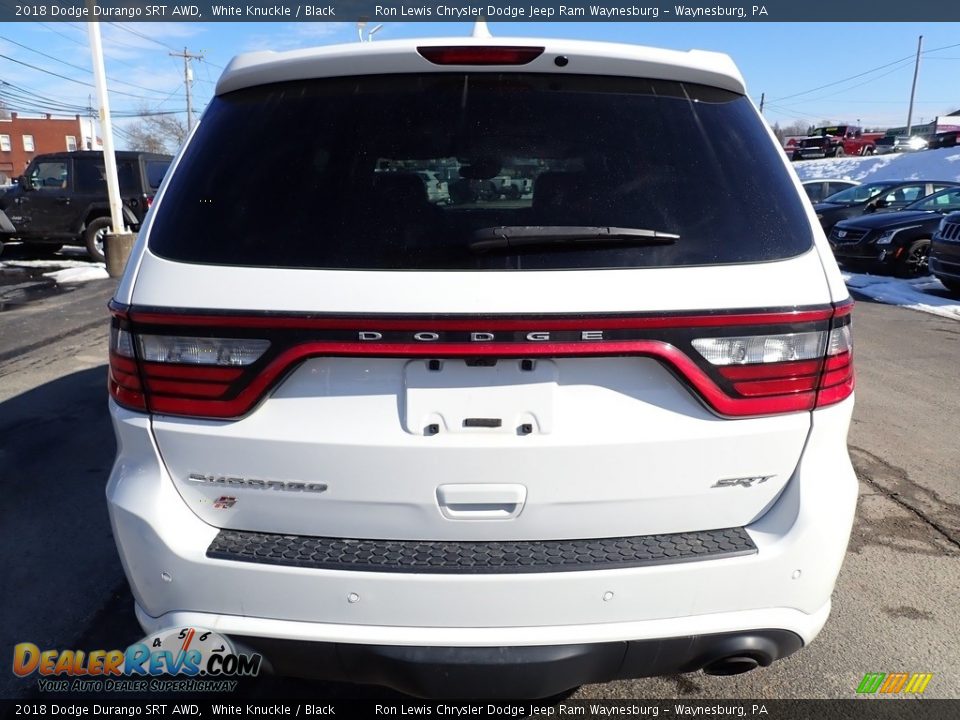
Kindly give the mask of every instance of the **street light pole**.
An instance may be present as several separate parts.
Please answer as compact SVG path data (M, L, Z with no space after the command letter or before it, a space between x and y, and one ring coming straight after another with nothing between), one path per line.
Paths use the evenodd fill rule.
M912 135L912 117L916 87L918 76L921 54L922 42L923 36L921 35L918 39L918 46L915 64L915 69L913 77L908 114L907 123L906 134L908 137Z
M118 234L126 232L123 222L123 218L118 177L106 83L105 71L99 22L87 22L94 77L99 109L99 119L103 135L102 139L107 188L109 201L112 232ZM89 5L94 5L94 0L90 0Z

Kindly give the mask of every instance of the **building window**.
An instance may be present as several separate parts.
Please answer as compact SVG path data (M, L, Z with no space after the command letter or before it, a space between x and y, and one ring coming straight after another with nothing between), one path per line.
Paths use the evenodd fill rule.
M77 141L75 136L65 136L66 142L66 148L68 152L73 152L77 150Z
M25 134L23 137L23 146L25 152L35 152L34 136Z
M10 135L4 134L0 136L0 151L11 151L11 140Z

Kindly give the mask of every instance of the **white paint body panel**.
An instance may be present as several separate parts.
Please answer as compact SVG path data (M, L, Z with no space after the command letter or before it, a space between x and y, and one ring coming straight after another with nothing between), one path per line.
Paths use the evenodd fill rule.
M152 423L160 453L186 503L199 517L214 526L253 531L355 538L447 540L524 540L630 536L743 526L758 518L785 486L801 454L810 427L810 412L723 421L704 408L658 361L646 358L563 358L550 363L559 382L531 397L541 410L551 407L551 425L524 436L498 429L442 430L433 436L405 428L410 389L403 386L410 364L426 367L426 360L344 358L318 358L306 361L255 411L239 421L208 421L156 416ZM451 520L437 502L437 488L448 483L486 485L507 483L525 487L528 498L522 511L506 521L468 522ZM325 493L301 493L188 482L190 473L327 484ZM433 406L416 393L420 423L443 422L440 413L427 413L427 408L453 410L460 396L440 392ZM773 476L769 481L749 487L710 487L722 478ZM492 368L464 368L462 360L446 360L443 365L472 371L480 376L472 392L484 394L482 383ZM492 393L484 410L489 414L522 407ZM213 502L224 493L238 499L231 509L214 509ZM533 414L513 420L537 422Z
M143 306L191 308L373 314L571 314L693 311L766 307L789 307L829 303L832 298L824 278L824 264L814 249L793 259L766 263L739 265L641 269L487 272L446 272L311 270L217 266L176 263L144 251L131 301Z
M281 52L265 51L239 55L231 61L218 82L216 91L218 95L251 86L309 78L454 71L467 68L472 72L504 72L504 66L434 65L419 54L417 48L423 46L502 46L545 47L544 53L527 64L506 69L545 73L641 77L710 85L742 94L746 92L742 76L730 57L720 53L694 50L685 52L625 44L541 38L459 38L396 40L338 45ZM566 56L570 62L559 68L553 61L558 56Z
M812 430L802 460L775 505L747 528L759 551L755 555L672 565L600 571L498 575L442 575L348 572L262 565L208 559L204 551L218 531L187 508L162 463L144 416L111 407L120 451L107 488L113 530L145 628L171 627L185 621L240 634L387 644L485 645L546 644L683 635L762 627L794 629L809 643L823 623L852 524L859 487L844 444L853 403L850 398L839 405L813 412ZM350 592L360 595L360 602L347 603ZM607 591L615 593L613 602L601 601ZM171 574L172 583L160 579L163 572Z

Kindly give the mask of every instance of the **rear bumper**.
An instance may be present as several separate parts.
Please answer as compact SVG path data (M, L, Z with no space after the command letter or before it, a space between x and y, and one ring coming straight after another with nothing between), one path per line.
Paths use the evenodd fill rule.
M427 667L438 657L449 662L442 648L483 648L513 657L503 648L532 648L520 665L538 665L536 647L578 646L569 663L580 670L576 684L638 672L650 674L698 667L699 649L674 662L644 668L625 661L631 652L673 654L674 642L693 648L689 638L731 633L752 636L759 630L787 631L806 644L816 636L828 616L830 596L845 553L856 505L857 482L845 447L853 399L816 411L803 457L782 494L746 530L758 550L754 554L693 562L585 571L500 574L441 574L378 572L280 566L211 558L205 552L219 532L190 511L165 471L152 438L147 417L111 406L120 451L107 488L111 522L123 564L138 606L138 619L147 631L191 625L205 627L264 646L266 655L288 670L278 651L300 643L323 655L328 645L362 645L385 663L407 663L408 654L368 648L438 648L425 654ZM609 660L611 650L584 651L584 646L627 643L619 663ZM601 674L587 669L594 663L605 669Z
M838 245L830 244L836 261L868 267L886 267L894 264L899 255L906 251L905 247L891 244L878 246L872 243L864 244Z
M387 686L413 696L429 698L468 698L507 699L548 697L583 684L690 672L705 668L714 674L731 674L770 664L802 648L802 638L790 630L761 630L641 640L530 646L441 646L371 645L233 635L231 639L245 650L262 654L275 674L286 676Z
M946 278L954 282L960 282L960 255L956 255L944 257L931 255L928 260L930 273L939 278Z

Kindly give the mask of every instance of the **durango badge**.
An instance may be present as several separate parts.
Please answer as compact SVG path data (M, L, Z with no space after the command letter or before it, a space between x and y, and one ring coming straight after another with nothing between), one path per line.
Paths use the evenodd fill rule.
M260 479L201 474L192 472L188 475L188 480L199 483L233 487L269 490L274 490L300 492L321 493L326 491L328 486L324 483L309 483L293 481L264 480Z

